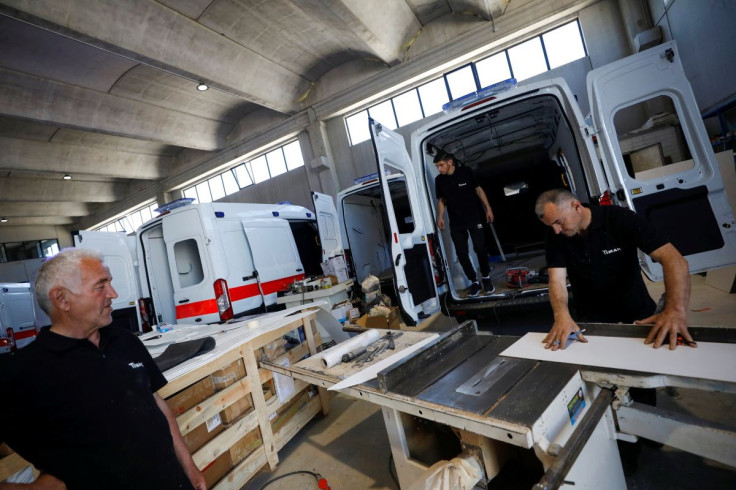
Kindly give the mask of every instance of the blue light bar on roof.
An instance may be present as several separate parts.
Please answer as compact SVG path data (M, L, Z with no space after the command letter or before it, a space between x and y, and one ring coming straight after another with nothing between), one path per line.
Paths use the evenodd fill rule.
M447 113L456 109L461 108L473 103L487 98L493 95L498 94L513 89L517 87L517 81L514 77L506 80L496 83L464 96L449 102L442 106L443 111Z
M193 198L182 198L175 200L165 204L154 211L160 214L177 208L191 204L195 199Z

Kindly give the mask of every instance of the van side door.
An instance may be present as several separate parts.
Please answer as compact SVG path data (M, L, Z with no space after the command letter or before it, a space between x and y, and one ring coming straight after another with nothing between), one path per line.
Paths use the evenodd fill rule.
M439 297L434 278L427 235L433 223L427 223L421 210L418 176L414 172L412 162L408 154L403 137L384 127L376 121L370 119L370 129L374 148L376 155L383 202L385 207L391 233L391 253L397 293L401 307L406 316L417 323L440 309ZM390 192L386 171L403 174L406 185L406 193Z
M258 284L266 305L275 304L277 292L288 288L294 281L304 279L305 275L293 235L288 221L278 218L256 218L242 220L242 225L250 246L254 266L257 273Z
M691 274L736 263L736 223L728 202L716 159L709 141L690 85L684 73L676 44L669 42L591 71L586 78L592 114L596 127L603 161L612 180L612 188L621 202L655 225L688 260ZM640 262L649 279L658 280L663 277L662 267L640 251Z

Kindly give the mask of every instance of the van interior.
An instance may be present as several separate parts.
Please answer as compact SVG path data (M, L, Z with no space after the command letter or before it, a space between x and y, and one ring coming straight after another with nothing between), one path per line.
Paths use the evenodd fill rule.
M534 207L538 195L549 189L564 188L571 191L584 203L596 205L600 192L591 172L592 164L582 141L578 141L559 99L552 94L538 93L460 112L457 118L427 131L421 143L424 174L417 178L423 182L436 222L436 200L433 182L438 173L432 161L438 149L453 154L458 162L471 168L480 186L484 189L494 213L493 226L486 226L486 242L496 293L472 299L465 297L470 283L465 277L455 254L449 231L427 230L440 236L438 253L447 265L434 271L439 285L445 283L453 300L460 302L499 300L523 295L532 301L535 296L546 303L547 282L544 243L547 227L535 216ZM615 120L619 143L627 171L638 179L648 178L644 172L674 173L680 171L679 165L692 165L691 157L681 130L674 104L660 96L619 111ZM391 275L390 233L381 198L380 185L368 185L343 199L342 209L347 242L359 281L369 273L382 277ZM413 221L404 179L390 178L391 197L401 233L411 231ZM522 288L511 280L519 277L509 272L517 269L528 270L527 284ZM469 243L471 259L478 270L476 258Z
M555 188L566 188L576 193L583 202L589 201L589 194L582 170L582 162L572 131L556 97L549 95L539 95L495 107L485 108L473 114L458 117L458 122L446 125L423 142L425 177L428 190L434 201L434 179L438 173L433 163L434 154L439 150L455 155L457 164L471 167L479 185L484 189L494 213L493 226L486 226L486 244L493 269L491 273L497 296L519 289L519 282L508 281L514 286L507 285L507 269L527 268L530 274L526 277L508 276L529 285L525 290L546 289L544 277L544 239L547 227L536 217L534 210L535 200L544 191ZM449 265L450 289L456 299L464 297L464 291L469 285L456 258L449 232L448 228L441 234L444 254ZM471 259L478 268L470 245Z

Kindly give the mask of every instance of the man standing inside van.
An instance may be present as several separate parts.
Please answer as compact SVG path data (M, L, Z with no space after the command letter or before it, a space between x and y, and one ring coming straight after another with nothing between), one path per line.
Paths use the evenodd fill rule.
M541 194L537 200L535 210L539 219L549 227L546 245L550 300L554 315L554 325L543 341L552 351L566 347L569 334L581 330L569 312L566 279L569 274L576 305L578 320L594 322L652 324L651 330L644 342L658 348L667 340L671 349L676 349L678 333L689 346L697 347L688 331L686 312L690 291L688 263L672 244L655 232L649 223L632 211L618 206L585 207L571 192L563 189L554 189ZM637 249L641 250L663 266L665 289L665 304L662 312L656 312L656 304L647 291L640 270ZM580 333L577 337L581 342L588 342Z
M450 233L458 259L466 276L472 283L468 292L468 297L477 297L482 289L469 256L468 235L470 235L480 268L483 286L486 293L491 293L495 290L490 275L483 223L492 223L494 218L492 210L485 193L476 181L472 170L465 166L456 166L454 156L439 149L433 161L440 174L435 179L435 191L438 201L438 216L437 225L440 230L445 230L444 213L447 208L450 224Z

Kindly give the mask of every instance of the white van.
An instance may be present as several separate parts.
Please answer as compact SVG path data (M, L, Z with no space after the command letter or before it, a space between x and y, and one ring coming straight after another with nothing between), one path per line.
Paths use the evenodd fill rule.
M98 232L77 232L75 245L101 250L113 275L113 284L119 295L117 308L130 310L145 331L155 324L198 323L206 324L224 321L234 317L261 312L276 304L277 292L286 289L295 281L322 274L323 249L320 245L315 214L304 207L286 204L217 203L195 204L185 198L159 208L160 215L144 224L133 234Z
M658 225L686 258L693 273L736 263L736 222L727 201L715 156L711 148L690 86L683 71L675 43L667 43L591 71L586 78L592 116L585 119L565 80L553 79L499 91L495 88L472 95L412 134L409 153L403 137L371 120L371 131L378 162L377 179L343 190L338 196L338 213L346 254L359 282L368 273L393 275L405 322L416 322L441 309L447 314L481 317L503 307L527 308L533 304L549 305L546 283L521 289L505 288L506 269L523 267L543 273L545 226L535 217L534 204L541 191L566 187L589 205L613 204L628 207ZM457 261L448 230L440 232L436 226L437 212L434 182L437 172L432 160L437 148L453 154L461 163L470 167L487 195L495 215L494 227L486 232L497 293L468 299L464 291L469 285ZM641 267L651 280L663 278L661 266L641 253Z
M24 347L36 339L37 332L33 298L30 283L0 283L0 354L7 353Z

